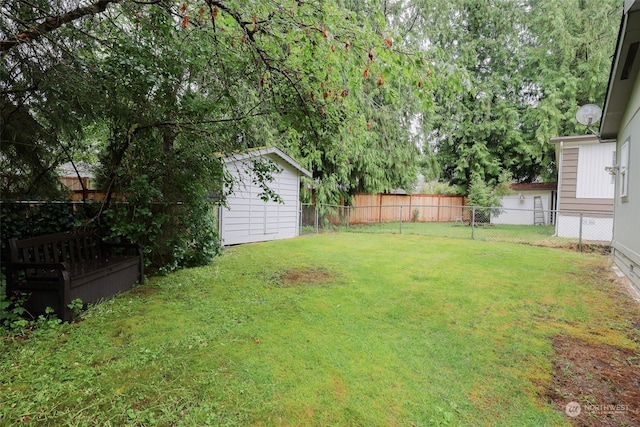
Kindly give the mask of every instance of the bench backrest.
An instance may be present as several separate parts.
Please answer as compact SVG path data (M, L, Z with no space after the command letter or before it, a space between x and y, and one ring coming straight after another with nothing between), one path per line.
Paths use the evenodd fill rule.
M9 243L12 262L56 263L65 262L72 266L92 259L96 259L102 257L100 240L95 234L77 232L73 233L69 232L52 234L20 240L10 239Z

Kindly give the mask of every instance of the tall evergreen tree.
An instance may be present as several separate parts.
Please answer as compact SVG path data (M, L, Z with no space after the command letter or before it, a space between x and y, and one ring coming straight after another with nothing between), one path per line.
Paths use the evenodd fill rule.
M532 0L528 17L532 34L528 44L525 79L530 82L531 89L529 93L535 107L526 126L536 135L535 141L541 145L545 145L550 137L557 136L588 133L586 129L575 120L575 114L580 106L590 103L598 104L602 107L611 65L611 56L614 50L620 18L622 14L622 1L614 0L593 1L577 0Z
M603 99L610 65L609 53L613 50L622 4L617 0L594 2L579 0L469 0L431 1L413 0L398 14L405 19L396 20L415 44L431 46L445 57L442 61L467 72L469 87L455 93L452 102L450 89L436 92L437 109L422 115L422 129L444 171L444 177L465 192L474 175L494 184L503 169L509 171L515 180L525 182L540 179L553 179L553 153L548 140L553 136L587 132L575 122L575 112L580 105L599 102Z

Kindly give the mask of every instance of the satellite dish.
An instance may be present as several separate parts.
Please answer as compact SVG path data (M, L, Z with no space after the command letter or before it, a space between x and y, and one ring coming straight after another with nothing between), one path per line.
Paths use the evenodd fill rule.
M589 126L599 121L602 115L602 111L600 107L594 104L586 104L579 108L576 114L576 118L579 123L586 126Z

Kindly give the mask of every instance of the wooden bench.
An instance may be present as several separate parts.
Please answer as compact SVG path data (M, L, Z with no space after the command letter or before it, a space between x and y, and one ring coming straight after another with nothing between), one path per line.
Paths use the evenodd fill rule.
M144 266L142 248L136 244L114 244L104 243L96 234L81 232L52 234L21 240L9 239L10 260L7 266L7 282L6 291L9 298L26 293L25 309L34 316L45 313L46 307L51 307L58 316L65 321L73 320L73 311L67 306L73 301L79 298L83 304L96 303L120 292L128 290L136 283L142 284L144 280L143 270Z

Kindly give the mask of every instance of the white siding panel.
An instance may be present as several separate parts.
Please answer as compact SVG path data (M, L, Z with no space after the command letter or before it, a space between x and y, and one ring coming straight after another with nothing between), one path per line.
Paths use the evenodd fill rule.
M582 232L582 240L610 242L613 237L613 218L601 217L597 217L585 215L582 218L582 225L580 216L559 214L557 218L557 233L558 237L575 238L579 238Z
M501 197L502 212L497 216L491 215L491 224L533 225L535 221L534 214L534 196L540 196L541 198L544 215L545 224L550 224L550 212L551 190L541 190L537 191L525 191ZM521 193L524 197L521 201L520 197Z
M225 245L255 242L294 237L298 235L299 221L299 178L298 171L287 163L278 161L280 157L276 156L271 159L276 161L283 170L273 175L274 180L268 183L269 188L279 195L284 203L279 203L272 201L264 202L259 196L263 189L253 183L249 173L250 165L239 162L232 162L227 164L228 172L234 177L235 183L233 189L234 193L227 200L227 208L222 207L220 217L221 236Z
M632 96L626 110L621 130L618 135L618 159L621 165L625 161L627 168L624 179L629 180L625 198L620 196L622 188L618 188L618 193L615 200L614 257L616 264L627 276L640 292L640 174L640 79L636 79ZM622 174L618 173L618 185L621 185Z
M579 150L576 193L576 198L604 198L613 199L615 190L615 183L611 175L604 169L614 165L615 143L600 143L580 146Z

